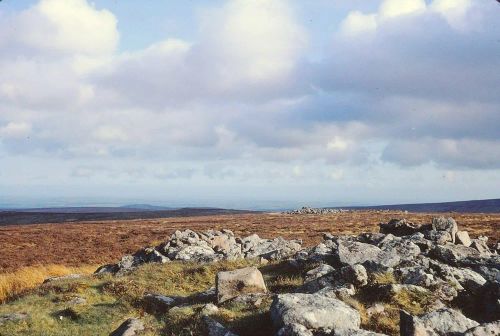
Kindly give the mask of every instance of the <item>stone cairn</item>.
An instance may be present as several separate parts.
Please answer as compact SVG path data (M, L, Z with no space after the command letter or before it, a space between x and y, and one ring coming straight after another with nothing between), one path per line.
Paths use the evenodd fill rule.
M131 255L123 257L119 263L101 266L95 273L111 273L119 276L144 263L154 262L167 263L175 260L205 262L243 258L258 258L261 262L282 261L300 269L309 264L319 265L304 274L305 284L291 293L277 294L270 293L259 270L254 267L219 273L216 280L216 287L190 297L170 297L152 293L143 298L148 312L163 312L188 302L204 303L203 319L211 335L236 335L209 316L218 311L218 305L231 300L258 305L265 296L273 299L270 312L277 336L311 336L328 335L351 336L376 336L381 334L362 329L360 311L345 303L347 299L366 289L379 298L403 291L410 291L431 297L433 301L430 312L417 317L400 310L400 333L404 336L496 336L500 335L500 244L489 246L487 237L471 239L466 231L460 231L456 222L451 218L439 217L422 226L403 219L380 224L380 232L336 236L326 233L321 243L314 247L302 248L300 240L262 239L255 234L245 238L238 238L229 230L198 233L188 230L175 232L169 240L155 247L142 249ZM370 282L376 274L391 273L395 279L394 283L380 284ZM125 321L122 329L129 325L139 330L138 321ZM384 309L371 306L368 310Z

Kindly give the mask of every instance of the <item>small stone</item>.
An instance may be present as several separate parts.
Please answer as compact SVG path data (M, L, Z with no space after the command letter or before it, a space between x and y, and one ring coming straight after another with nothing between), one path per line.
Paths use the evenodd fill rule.
M203 320L204 323L207 330L207 335L210 336L237 336L237 335L233 333L225 327L220 323L213 319L208 316L203 316L202 320Z
M206 316L212 315L218 313L219 309L215 304L209 303L207 304L206 304L202 307L201 312L202 315L208 315Z
M176 304L176 299L174 298L158 294L146 294L143 298L143 302L145 310L152 313L164 313Z
M457 244L461 244L467 247L469 247L472 243L472 242L467 231L458 231L455 236L456 238L456 242Z
M10 314L0 315L0 325L1 325L7 322L15 322L27 319L29 317L28 314L22 313L12 313Z
M125 321L114 331L109 335L112 336L134 336L139 335L140 331L144 330L144 325L139 319L131 318Z
M356 286L361 287L367 285L368 281L368 277L366 269L362 265L358 264L354 264L356 265L350 265L346 266L341 269L341 273L343 277L347 282L351 283Z

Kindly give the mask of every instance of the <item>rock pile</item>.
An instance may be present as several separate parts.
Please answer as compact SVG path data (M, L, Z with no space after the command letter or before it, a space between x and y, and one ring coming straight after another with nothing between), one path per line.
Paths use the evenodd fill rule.
M273 239L263 239L254 234L244 238L235 237L234 233L229 230L216 231L212 230L197 233L191 230L177 231L166 241L155 247L149 247L141 249L133 254L124 256L118 263L101 266L95 273L124 274L145 263L165 263L176 260L180 261L213 262L223 260L232 260L244 258L250 259L257 258L267 261L280 260L292 256L302 248L300 240L292 240L288 241L280 237Z
M168 262L172 260L216 261L233 258L261 258L267 260L286 260L289 265L303 271L304 284L290 293L270 294L257 267L218 273L215 288L199 295L206 304L204 320L211 335L235 335L209 316L218 311L217 306L228 300L257 305L263 296L272 298L270 316L278 336L315 336L323 335L352 336L356 335L371 336L382 335L361 328L361 314L355 305L349 303L362 292L377 298L389 297L406 291L429 299L429 306L425 313L417 316L400 310L400 333L404 336L459 336L500 335L500 257L498 247L490 248L486 237L471 239L467 232L459 230L457 223L451 218L435 218L430 224L420 225L402 219L380 224L380 232L343 236L325 234L322 243L310 248L301 249L300 242L281 239L262 239L255 235L238 239L228 230L197 233L189 230L176 232L168 241L153 248L143 249L116 264L103 266L97 272L122 273L144 262ZM171 298L149 293L143 300L156 310L165 311L176 305L186 303L186 298ZM377 276L388 274L392 280L384 283L374 281ZM375 305L364 313L383 311L383 307ZM308 270L306 265L317 265Z
M285 214L294 215L312 214L316 215L333 214L349 212L350 210L339 209L321 208L313 208L306 206L299 209L282 212Z

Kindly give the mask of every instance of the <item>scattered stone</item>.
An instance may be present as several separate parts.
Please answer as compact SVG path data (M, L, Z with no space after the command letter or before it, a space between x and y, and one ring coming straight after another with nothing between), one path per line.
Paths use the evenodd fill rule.
M25 313L9 313L11 314L0 315L0 325L2 325L8 322L16 322L20 321L25 320L29 317L29 315Z
M66 280L77 279L81 278L83 276L80 274L70 274L68 275L56 277L50 277L44 280L43 282L44 284L53 282Z
M321 208L313 208L306 206L305 206L300 209L299 209L288 211L283 212L283 214L294 215L302 215L306 214L313 215L318 215L333 214L349 212L350 210L339 209Z
M79 297L74 297L76 298L72 298L70 301L66 302L70 305L79 305L86 304L87 302L87 300L83 298Z
M203 316L202 319L204 323L207 330L207 335L210 336L237 336L237 335L233 333L225 327L220 323L208 316Z
M305 276L305 281L308 282L322 277L335 271L335 270L336 269L329 265L325 264L322 264L317 267L307 272Z
M211 303L208 303L203 306L200 312L201 312L202 315L206 315L208 316L213 315L219 312L219 308L215 305Z
M143 330L144 330L144 326L142 322L138 319L134 318L130 318L125 321L114 331L109 335L112 336L135 336L140 334L139 332Z
M469 257L479 257L480 255L477 249L460 245L447 244L445 245L437 245L430 251L429 255L447 264L454 265L458 265L460 261Z
M467 247L469 247L472 243L472 242L467 231L457 231L456 236L455 234L456 242L457 244L461 244Z
M216 283L217 301L220 303L234 298L242 294L257 293L266 293L267 289L260 271L255 267L248 267L246 268L224 272L220 272L217 274Z
M276 335L277 336L313 336L314 334L304 326L300 324L294 323L287 325L279 330Z
M356 265L350 265L346 266L341 269L341 273L346 282L351 283L355 286L360 287L367 285L368 281L368 275L366 270L363 266L359 264L354 264Z
M357 310L353 309L342 301L319 294L298 294L285 294L277 295L273 301L271 308L271 317L275 326L277 329L291 325L298 324L302 325L308 329L331 329L335 330L340 329L358 329L360 324L360 316Z
M384 334L382 334L362 329L343 329L339 330L334 330L336 331L330 335L339 336L387 336Z
M174 298L158 294L146 294L143 298L143 304L146 311L154 314L159 313L164 313L168 311L172 307L180 302Z
M449 233L450 236L452 240L452 243L455 243L455 238L456 234L458 231L458 226L454 219L450 218L439 217L433 219L431 225L432 225L432 229L438 231L443 231Z
M393 219L386 223L380 223L379 225L381 233L386 234L392 234L396 236L404 236L411 235L415 233L420 231L421 226L408 221L405 219Z
M470 247L474 248L479 251L479 252L482 256L486 256L490 254L491 252L485 240L481 239L473 239L471 244Z
M291 257L302 249L301 240L286 240L280 237L273 239L262 239L256 234L242 239L234 236L233 232L229 230L216 231L212 230L198 233L188 229L183 231L177 231L166 241L155 247L142 248L133 254L124 256L118 263L114 264L103 265L96 270L95 274L111 273L117 275L125 275L144 263L166 263L172 260L202 262L214 262L222 260L233 260L245 258L249 259L256 258L265 262L281 260Z
M462 333L479 325L477 322L467 318L459 311L449 308L444 308L416 317L412 316L404 312L400 313L400 322L401 334L402 336L411 335L428 335L430 331L440 335L447 335L453 333Z

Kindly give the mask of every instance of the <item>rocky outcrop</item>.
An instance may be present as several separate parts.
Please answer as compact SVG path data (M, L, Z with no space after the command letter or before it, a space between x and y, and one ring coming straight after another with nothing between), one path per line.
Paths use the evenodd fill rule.
M207 304L198 309L210 335L235 335L226 328L207 316L217 314L229 305L262 309L272 300L270 315L275 328L275 335L284 336L352 335L377 336L382 335L360 328L360 313L353 302L363 297L370 297L366 314L372 317L384 314L384 304L378 304L396 298L425 298L425 313L415 317L401 310L401 335L456 336L493 335L497 331L500 312L500 258L495 247L490 247L485 237L471 239L466 231L460 231L454 219L441 217L422 225L399 219L380 224L380 232L337 236L325 232L321 244L303 249L300 241L280 239L263 239L254 234L243 238L237 237L229 230L197 232L189 230L175 232L168 240L158 246L139 250L135 254L123 257L117 264L103 266L97 272L125 273L144 263L167 263L173 261L216 262L222 260L250 258L263 262L285 261L281 264L301 272L301 283L286 293L269 293L260 270L255 267L219 272L215 280L216 288L188 297L171 297L158 294L146 294L143 299L145 311L160 315L177 306Z
M232 231L228 230L217 231L213 230L202 232L195 232L191 230L176 231L169 239L155 247L143 248L131 255L126 255L116 264L103 265L96 270L95 274L110 273L120 275L128 272L145 263L167 263L173 261L215 262L222 260L227 260L260 258L264 260L271 261L281 260L290 257L302 249L300 240L286 240L280 237L273 239L262 239L256 234L243 238L235 237Z
M350 210L339 209L321 208L313 208L306 206L302 207L302 208L294 210L283 212L284 214L293 215L306 215L304 214L313 215L318 215L333 214L349 212Z

